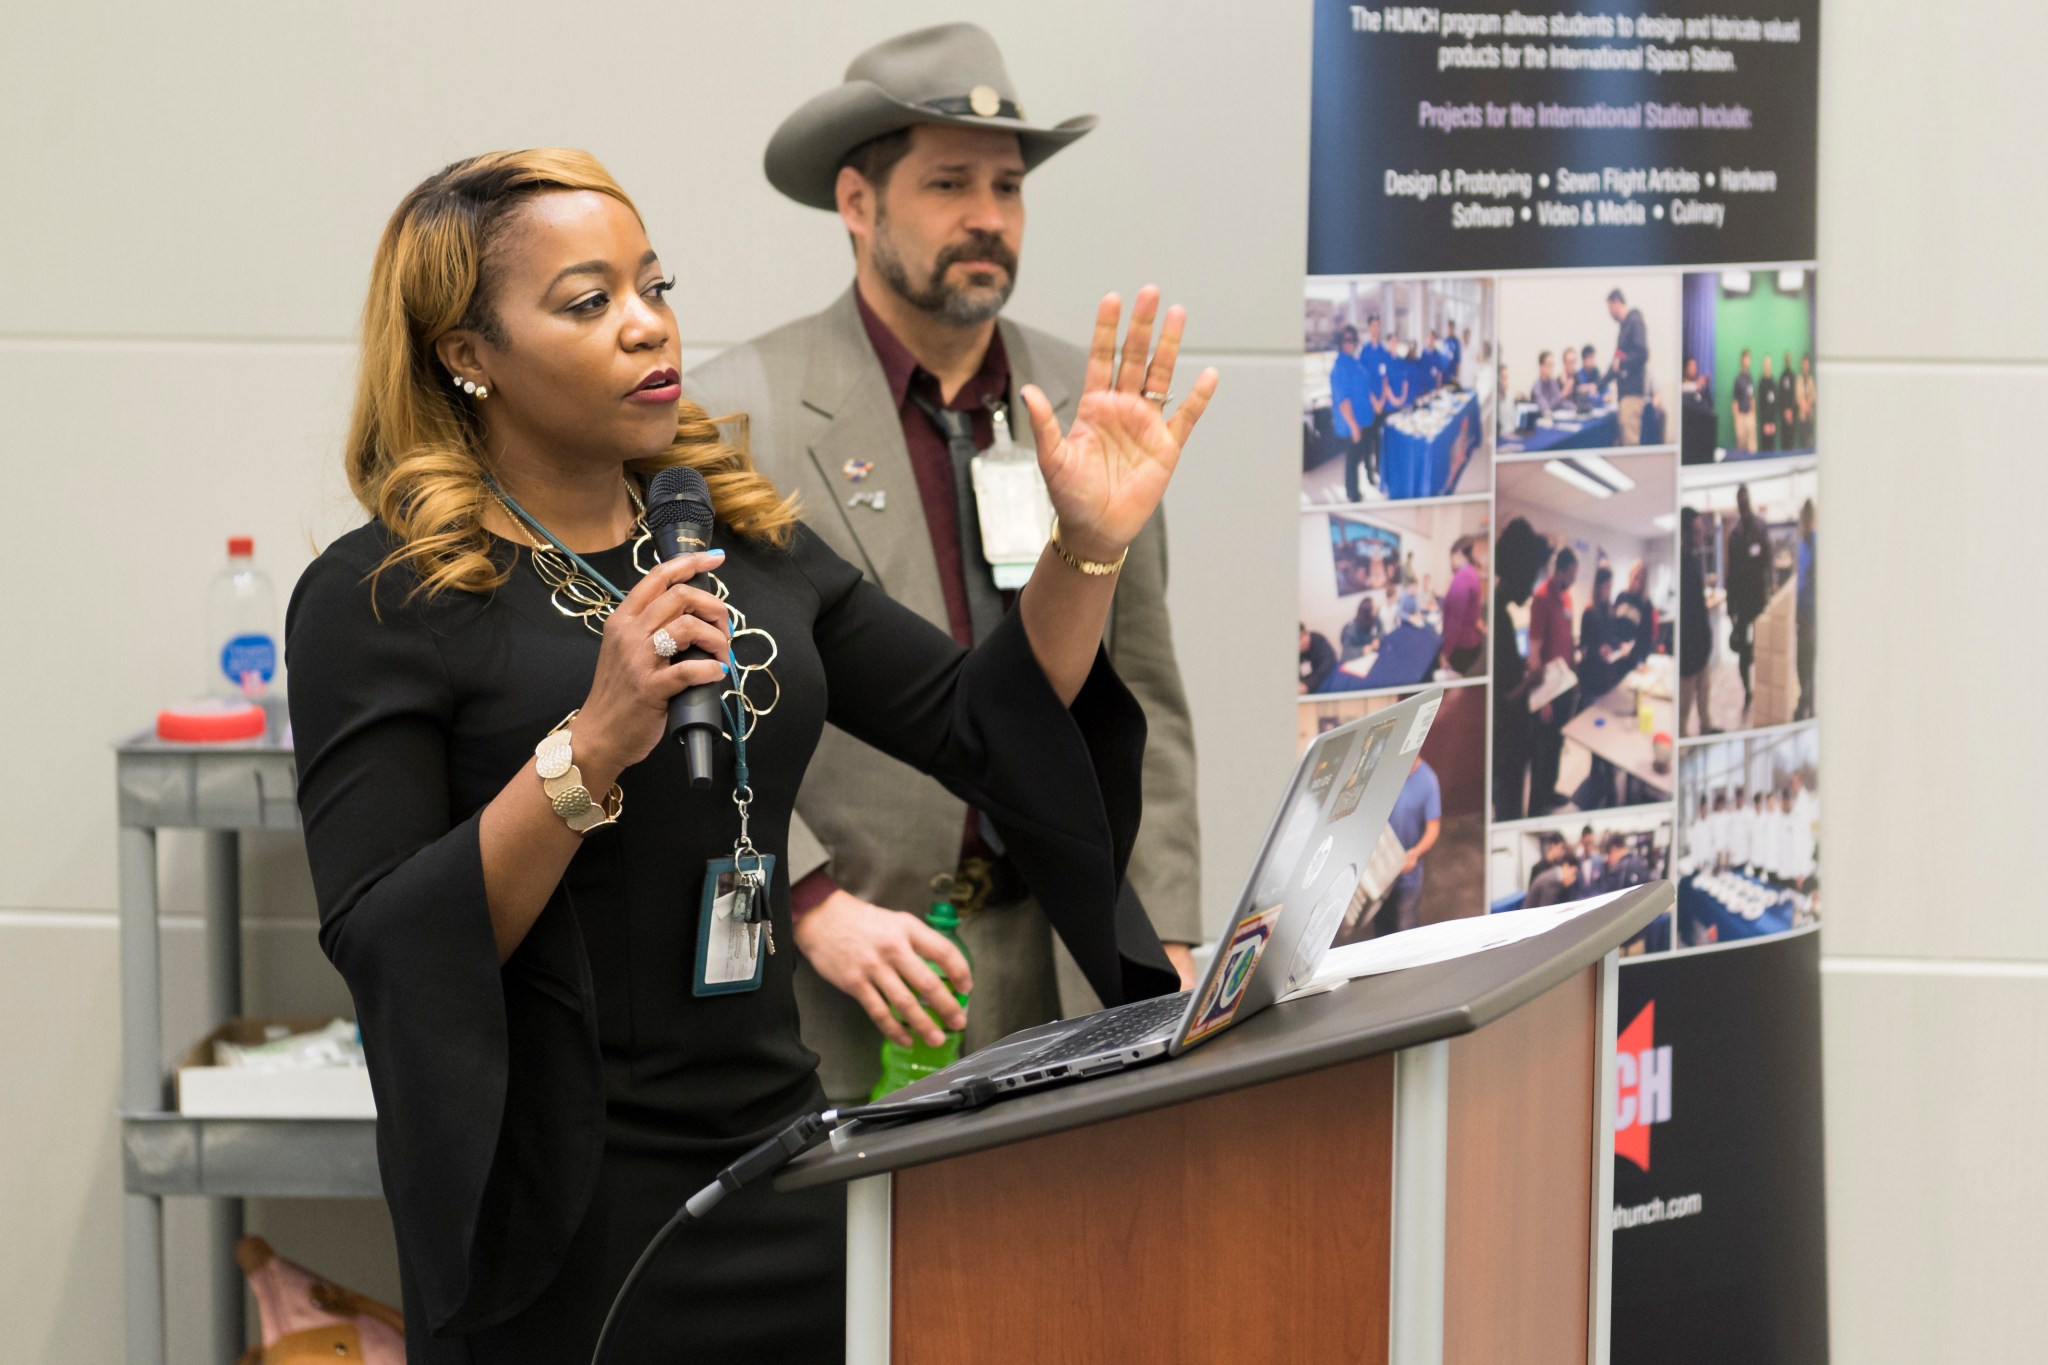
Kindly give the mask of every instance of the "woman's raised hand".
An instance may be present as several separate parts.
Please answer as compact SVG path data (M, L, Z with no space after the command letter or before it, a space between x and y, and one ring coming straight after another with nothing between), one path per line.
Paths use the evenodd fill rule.
M1151 347L1160 291L1149 284L1138 292L1119 361L1116 343L1122 304L1116 294L1107 295L1099 306L1081 395L1072 424L1063 435L1045 393L1027 384L1021 394L1032 422L1039 463L1059 524L1060 540L1070 552L1082 558L1115 561L1156 509L1186 442L1216 389L1219 375L1214 368L1205 369L1170 418L1165 413L1185 322L1185 310L1176 305L1165 312L1155 353Z
M595 676L573 728L578 764L593 781L603 776L605 784L652 752L666 732L668 700L689 686L722 679L730 654L728 614L716 595L688 585L697 574L722 566L725 556L723 549L678 556L661 562L630 590L605 623ZM678 648L678 658L666 660L657 653L653 637L664 628ZM701 648L712 659L683 659L680 652Z

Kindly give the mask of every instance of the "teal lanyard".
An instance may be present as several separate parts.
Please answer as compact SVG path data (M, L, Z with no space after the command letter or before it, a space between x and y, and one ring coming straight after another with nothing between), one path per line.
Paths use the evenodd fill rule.
M495 495L526 524L529 529L543 538L559 553L569 560L581 571L606 590L616 602L622 602L627 595L579 555L562 543L542 524L529 513L489 475L484 474L485 481Z
M541 523L529 513L489 475L483 477L494 494L531 530L611 595L615 602L623 602L626 594L583 558L561 542ZM735 793L751 794L743 730L725 694L720 693L720 709L735 748ZM729 664L724 667L729 678L732 669ZM730 621L728 617L727 628L730 633Z

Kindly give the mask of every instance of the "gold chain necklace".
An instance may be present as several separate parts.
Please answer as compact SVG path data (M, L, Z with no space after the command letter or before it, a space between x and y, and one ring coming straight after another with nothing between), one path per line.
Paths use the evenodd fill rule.
M503 497L493 494L509 520L526 535L535 572L550 589L550 599L556 610L566 617L581 620L592 633L602 636L604 625L617 606L617 601L604 586L592 580L556 549L534 535ZM651 571L653 563L642 563L642 550L652 550L651 534L645 520L645 503L628 478L624 483L636 513L632 557L633 567L642 576Z

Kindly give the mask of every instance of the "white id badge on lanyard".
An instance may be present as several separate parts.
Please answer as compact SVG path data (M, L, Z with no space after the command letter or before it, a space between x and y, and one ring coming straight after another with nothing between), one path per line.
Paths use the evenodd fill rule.
M768 913L768 898L773 876L774 855L754 855L741 860L728 858L713 860L707 866L700 917L697 959L693 994L700 996L757 990L763 980L764 936L773 936Z
M1006 411L998 407L993 413L994 442L989 449L971 460L970 469L983 550L997 589L1020 590L1028 580L1051 534L1052 506L1035 456L1012 442Z

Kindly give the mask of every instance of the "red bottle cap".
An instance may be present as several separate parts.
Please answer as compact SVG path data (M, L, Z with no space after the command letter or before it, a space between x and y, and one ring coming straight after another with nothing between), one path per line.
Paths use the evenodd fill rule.
M246 536L237 536L228 538L228 553L232 556L251 556L253 552L253 538Z
M261 738L267 729L267 718L263 709L256 705L221 702L195 702L164 709L158 713L156 725L157 738L170 742L199 743L228 742Z

